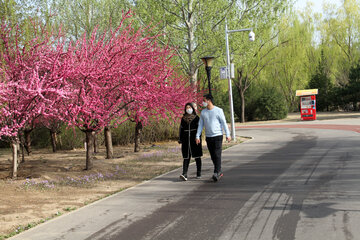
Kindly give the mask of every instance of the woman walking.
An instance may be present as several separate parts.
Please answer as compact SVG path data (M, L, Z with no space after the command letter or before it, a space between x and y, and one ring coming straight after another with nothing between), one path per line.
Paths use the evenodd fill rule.
M179 143L182 144L183 167L183 172L180 176L180 179L187 181L187 174L190 161L191 157L195 158L197 170L196 178L201 178L201 165L202 167L201 156L203 155L201 142L197 146L195 139L199 121L199 116L197 116L195 106L191 103L187 103L185 106L185 111L181 120L180 128L179 132Z

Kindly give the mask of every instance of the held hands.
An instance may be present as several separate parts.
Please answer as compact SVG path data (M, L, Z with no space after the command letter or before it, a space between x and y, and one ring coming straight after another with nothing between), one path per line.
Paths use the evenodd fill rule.
M226 137L226 141L230 142L232 139L230 136L228 137Z

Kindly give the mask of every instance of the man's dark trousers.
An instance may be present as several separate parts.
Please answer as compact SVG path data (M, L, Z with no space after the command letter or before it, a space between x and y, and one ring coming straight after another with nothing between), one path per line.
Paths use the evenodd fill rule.
M214 173L221 173L221 157L222 149L223 135L219 135L221 136L210 137L206 137L207 146L211 156L214 166Z

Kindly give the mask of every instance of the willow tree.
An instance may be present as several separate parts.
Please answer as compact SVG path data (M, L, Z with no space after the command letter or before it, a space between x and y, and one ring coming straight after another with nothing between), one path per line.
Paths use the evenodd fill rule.
M123 13L128 11L130 7L130 1L126 0L79 0L75 1L71 0L47 0L48 4L47 5L54 17L52 19L54 24L63 26L69 37L75 40L82 37L84 33L89 37L96 27L99 33L109 30L111 28L115 28L121 23L122 19Z
M181 65L184 72L188 77L190 83L196 91L199 82L197 77L199 68L202 64L200 58L206 55L213 55L220 58L222 55L221 49L224 44L224 19L228 12L235 6L237 1L233 0L229 1L221 0L211 2L204 0L184 0L180 1L174 0L165 0L161 1L153 0L135 0L135 9L141 22L146 25L151 22L157 24L156 31L164 35L162 39L164 43L169 44L175 48L177 52L178 61Z
M324 45L328 46L329 51L326 51L325 54L332 54L329 59L334 59L336 66L334 73L336 79L339 84L346 84L349 80L348 76L349 76L350 69L356 65L360 59L360 54L358 50L360 46L359 33L360 35L360 4L359 0L345 0L340 7L329 4L324 7L325 14L323 24L320 26L321 34Z
M268 79L279 87L285 97L289 110L296 110L298 103L298 99L295 94L296 90L305 88L310 77L314 73L317 62L315 62L318 55L314 46L313 45L313 38L315 30L315 26L312 26L309 22L304 19L300 19L296 13L292 11L282 18L279 25L283 30L280 32L278 37L279 41L283 42L272 54L276 59L270 68L266 70Z
M230 53L233 57L233 61L236 68L237 75L234 81L234 85L240 95L241 101L241 122L245 122L245 94L251 85L255 80L260 78L262 72L273 63L276 61L276 56L271 54L275 49L286 41L279 40L279 34L282 30L278 24L288 6L288 0L274 0L258 1L254 0L252 1L247 1L237 5L230 16L229 21L229 29L235 29L252 28L256 35L256 39L255 42L248 42L248 34L238 33L234 33L230 38Z

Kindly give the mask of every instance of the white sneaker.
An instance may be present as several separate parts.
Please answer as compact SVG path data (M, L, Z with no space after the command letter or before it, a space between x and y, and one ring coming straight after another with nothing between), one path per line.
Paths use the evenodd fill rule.
M180 175L180 179L184 180L182 181L187 181L187 176L182 174Z

